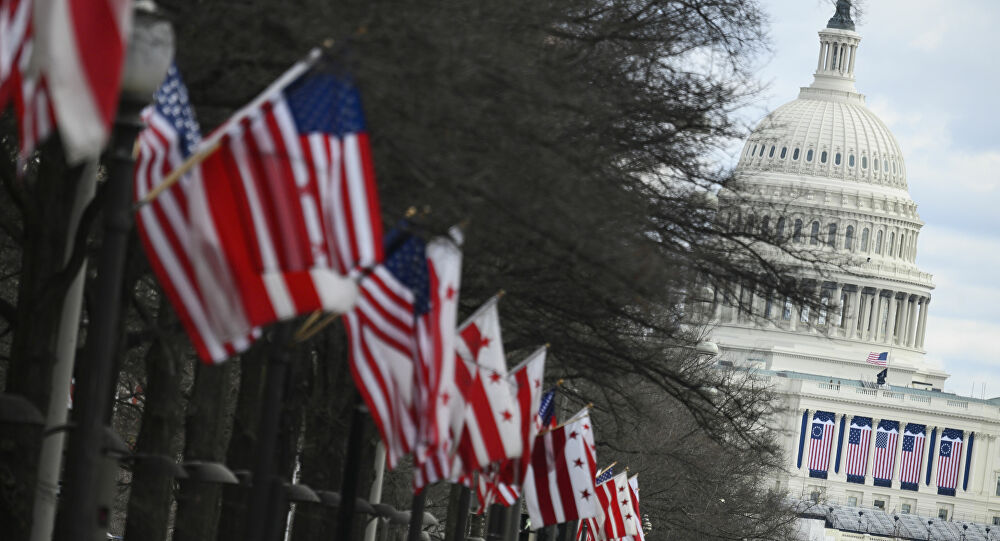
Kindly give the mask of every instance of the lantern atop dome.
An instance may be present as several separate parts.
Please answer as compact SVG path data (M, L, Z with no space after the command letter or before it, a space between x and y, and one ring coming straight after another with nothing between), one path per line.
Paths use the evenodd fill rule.
M847 30L855 31L855 24L851 17L850 11L851 7L851 2L848 0L838 0L835 14L828 22L827 28Z

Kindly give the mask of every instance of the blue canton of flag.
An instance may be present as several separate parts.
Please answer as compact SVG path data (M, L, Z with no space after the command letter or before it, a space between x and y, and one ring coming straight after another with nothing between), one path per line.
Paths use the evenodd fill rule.
M907 434L908 435L904 435L902 447L903 452L912 452L914 448L915 442L915 437Z
M384 262L385 267L403 284L414 294L414 311L417 317L429 312L430 286L425 241L417 236L395 229L386 234L384 243L389 254Z
M950 442L942 441L940 449L940 456L945 457L950 457L951 455L952 446Z
M189 157L201 139L200 128L190 104L188 92L180 77L179 73L175 65L171 65L163 83L154 95L154 106L157 113L171 124L177 134L179 150L184 158Z
M860 444L861 430L856 428L851 428L849 434L848 443L851 444L856 444L854 445Z
M613 470L613 466L612 466L598 476L595 481L595 486L606 482L612 479L615 475Z
M365 120L358 91L350 77L315 68L308 75L298 79L286 88L285 93L292 115L300 133L316 132L332 134L342 138L346 135L365 131Z
M554 414L554 398L556 390L557 389L553 388L543 394L540 401L540 405L538 414L541 421L541 426L544 427L550 424Z
M886 448L888 441L888 434L885 432L878 432L876 436L876 448Z

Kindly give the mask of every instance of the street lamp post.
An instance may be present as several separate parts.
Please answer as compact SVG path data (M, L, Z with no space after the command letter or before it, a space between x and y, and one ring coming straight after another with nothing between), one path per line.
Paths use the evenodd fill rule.
M171 25L159 15L151 0L137 0L134 4L134 24L127 52L118 113L112 138L110 175L104 188L105 196L103 236L98 258L96 298L100 299L89 325L86 349L76 387L77 426L71 435L66 474L66 498L60 524L60 539L104 539L110 511L106 502L100 502L101 486L108 484L102 476L111 475L102 449L103 431L111 404L114 358L118 343L123 271L129 234L132 223L130 189L134 162L132 155L133 144L142 127L139 113L151 100L164 78L173 56L173 35Z

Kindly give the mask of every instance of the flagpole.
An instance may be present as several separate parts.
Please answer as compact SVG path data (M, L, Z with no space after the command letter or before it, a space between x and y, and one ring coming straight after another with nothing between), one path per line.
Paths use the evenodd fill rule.
M424 487L419 493L414 495L412 499L410 521L408 526L407 541L420 541L423 523L423 517L425 506L428 487Z
M353 402L351 423L344 465L341 488L341 500L338 510L337 522L335 539L343 539L348 540L352 538L356 497L360 466L360 461L365 415L368 411L363 402L359 393L355 389Z

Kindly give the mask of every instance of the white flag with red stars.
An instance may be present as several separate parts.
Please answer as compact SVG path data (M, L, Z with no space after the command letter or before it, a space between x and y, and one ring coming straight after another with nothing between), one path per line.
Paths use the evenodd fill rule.
M598 509L595 485L596 465L591 459L586 435L590 430L589 412L585 409L571 421L560 427L539 435L534 445L523 487L523 493L533 529L569 521L594 517Z
M602 535L604 539L619 539L623 537L637 535L638 518L635 514L629 488L627 473L623 472L597 487L597 498L599 502L600 510L598 517L603 513L603 526Z
M520 413L507 372L497 305L498 297L494 297L483 306L459 328L456 344L456 382L465 400L463 423L456 451L455 464L452 473L461 472L466 474L486 468L490 464L521 457L522 451Z

